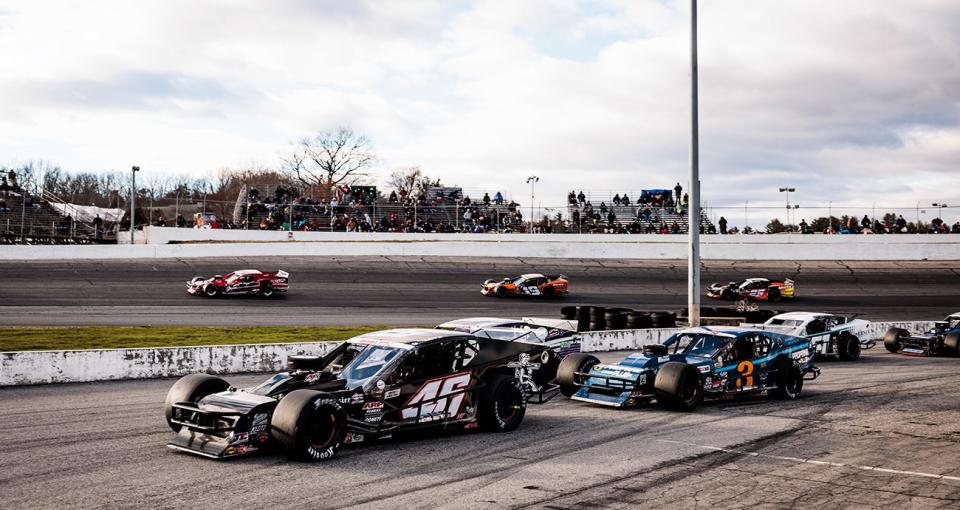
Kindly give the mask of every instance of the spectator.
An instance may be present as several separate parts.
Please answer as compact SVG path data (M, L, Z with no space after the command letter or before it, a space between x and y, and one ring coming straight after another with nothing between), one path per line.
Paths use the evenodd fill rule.
M0 192L6 193L10 188L7 182L7 180L6 176L0 176L1 179L2 177L2 181L0 181Z
M606 214L608 209L606 204L602 201L599 208L600 214L602 215Z
M15 190L19 187L17 183L17 176L14 170L10 169L7 175L8 184L11 189Z
M487 192L485 192L483 198L482 196L482 201L485 206L489 206L491 201L491 198Z
M568 194L568 204L571 205L577 205L577 197L575 191L570 191Z
M578 201L581 205L585 204L586 200L586 198L582 190L581 190L577 196Z
M579 210L574 210L572 215L573 221L574 224L579 226L580 224L581 219L580 212Z
M953 226L951 232L955 234L960 234L960 221L957 221Z
M679 234L680 232L680 228L679 224L675 221L673 221L670 227L670 233L675 234Z
M615 195L612 200L612 204L616 206L618 206L621 204L621 200L619 194L615 194Z
M728 222L722 215L718 221L721 236L727 234L727 226ZM802 226L805 223L801 223Z
M625 206L631 205L630 200L627 193L623 193L621 197L621 203L624 207ZM638 203L639 205L639 200Z
M895 223L897 228L896 229L898 233L900 233L905 232L907 227L907 223L905 219L904 219L902 215L899 215Z
M675 187L674 190L677 202L680 202L681 200L682 187L680 183L678 182Z
M869 229L872 225L872 223L868 216L865 214L862 219L860 223L861 228L864 229Z
M881 234L886 233L886 229L885 229L883 224L880 221L875 219L873 223L873 229L874 233Z
M607 220L608 224L612 226L616 224L616 216L613 210L611 209L607 215Z
M494 198L494 203L497 205L502 205L504 200L503 197L502 193L498 191L495 195Z
M390 193L388 201L390 203L397 203L398 201L398 197L397 192L394 190Z
M808 225L804 217L804 219L802 219L799 225L800 231L803 235L804 234L808 233L809 227Z
M161 227L165 227L166 226L166 222L162 214L158 217L158 218L155 223L155 226Z
M184 228L186 225L186 221L182 214L178 214L177 218L175 220L176 226L179 228Z

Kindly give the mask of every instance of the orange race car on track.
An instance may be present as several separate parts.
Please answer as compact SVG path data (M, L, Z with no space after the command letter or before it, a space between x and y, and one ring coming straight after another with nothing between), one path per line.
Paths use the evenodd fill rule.
M569 289L569 283L565 275L549 276L535 273L533 274L526 274L513 278L505 278L500 281L489 279L483 283L481 293L486 296L504 297L509 296L519 296L556 297L563 294L567 294Z

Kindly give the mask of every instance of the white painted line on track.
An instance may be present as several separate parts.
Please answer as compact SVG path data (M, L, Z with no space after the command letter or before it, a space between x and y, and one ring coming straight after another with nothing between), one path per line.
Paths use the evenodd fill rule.
M654 440L658 442L683 445L709 450L754 457L760 457L791 462L804 463L836 467L842 467L893 474L928 478L960 482L960 477L930 473L907 471L869 466L799 458L795 457L772 455L742 450L724 448L672 440Z

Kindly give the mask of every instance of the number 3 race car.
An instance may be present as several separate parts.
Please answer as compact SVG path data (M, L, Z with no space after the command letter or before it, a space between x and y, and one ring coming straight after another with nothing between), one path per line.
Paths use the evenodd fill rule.
M204 374L190 374L176 382L166 396L165 417L176 435L168 447L220 460L271 448L279 448L295 460L318 461L333 457L343 444L388 437L394 432L432 426L476 428L494 432L510 431L522 424L529 395L543 391L530 378L540 365L532 362L547 348L541 345L486 339L454 332L424 329L398 329L365 334L348 340L324 356L290 356L287 371L275 375L256 387L241 389L231 387L224 379Z
M739 282L730 282L726 284L714 283L708 289L707 296L715 299L732 300L748 299L754 301L776 301L793 298L795 294L795 282L790 279L749 278Z
M920 334L912 335L906 330L899 328L890 328L884 336L884 345L888 352L919 356L960 356L960 312L949 315L944 321L937 321L932 329Z
M859 359L862 350L873 348L877 343L873 340L862 341L854 334L854 330L861 330L867 327L870 323L864 320L847 318L843 316L825 313L791 312L777 315L766 321L760 328L766 330L778 331L787 334L810 339L818 357L836 357L844 361L851 361Z
M525 274L515 278L504 278L501 282L490 278L483 283L481 293L486 296L506 297L511 296L533 296L556 297L562 294L567 294L569 290L569 283L565 275L549 276L533 273L535 274Z
M588 354L571 354L562 361L556 378L562 393L576 400L622 408L655 401L667 409L692 410L705 399L735 398L769 393L783 399L796 399L799 395L805 378L816 378L820 371L814 365L814 353L809 340L761 330L736 328L700 328L685 329L660 344L644 346L643 352L633 354L615 364L603 364L595 357Z
M258 270L240 270L229 273L225 276L217 275L211 278L196 277L187 282L187 293L194 295L201 295L209 297L215 297L223 295L258 295L264 297L272 297L287 292L289 284L289 274L282 270L271 272L262 272Z

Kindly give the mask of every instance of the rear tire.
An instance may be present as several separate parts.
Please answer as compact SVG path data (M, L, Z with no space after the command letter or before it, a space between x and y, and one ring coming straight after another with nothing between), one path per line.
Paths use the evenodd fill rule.
M955 332L947 335L944 338L943 344L945 348L950 356L960 356L960 333Z
M174 432L180 432L181 426L170 422L173 416L173 404L179 402L188 402L194 404L205 396L227 390L230 386L224 379L206 374L198 373L188 375L181 378L174 384L168 392L165 402L165 416L168 424Z
M526 400L523 388L515 378L505 374L493 374L487 384L481 391L478 419L479 425L483 430L491 432L506 432L516 429L522 422L525 414Z
M549 299L557 297L556 289L551 285L546 285L541 292L542 296Z
M276 291L270 282L266 282L261 285L259 291L260 296L266 298L270 298L276 296Z
M655 377L654 387L658 404L666 409L686 411L694 410L703 401L703 385L699 370L695 366L679 362L668 362L661 366Z
M851 334L845 333L840 335L837 340L837 351L839 359L843 361L855 361L859 359L861 354L861 346L858 338Z
M335 397L323 392L302 389L293 391L281 399L276 408L271 419L271 436L283 449L291 459L303 461L322 461L334 457L343 443L346 434L347 416Z
M775 288L768 291L768 300L772 302L777 302L781 300L781 294L779 290Z
M884 336L884 345L887 350L892 353L898 353L902 347L901 339L909 333L905 330L900 328L890 328Z
M595 365L600 363L599 359L592 355L583 353L573 353L565 357L560 363L557 369L557 381L562 395L569 397L576 393L579 388L575 383L575 372L588 372Z
M793 400L798 398L803 386L803 375L799 367L785 360L783 360L776 376L777 389L772 393L778 398L786 400Z

